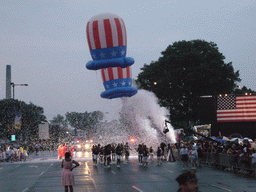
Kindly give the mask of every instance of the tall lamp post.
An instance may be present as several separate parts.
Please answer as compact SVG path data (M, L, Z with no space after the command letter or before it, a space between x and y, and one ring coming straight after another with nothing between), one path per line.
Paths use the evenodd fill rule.
M28 86L28 84L15 84L12 82L11 84L13 88L13 100L14 98L14 94L15 96L14 92L15 93L14 89L15 91L15 86Z
M15 86L28 86L28 84L16 84L12 82L10 83L13 89L13 101L15 98ZM17 130L14 128L14 136L18 134ZM21 107L21 102L20 104L20 109ZM14 124L13 126L15 126ZM22 134L21 132L20 134Z

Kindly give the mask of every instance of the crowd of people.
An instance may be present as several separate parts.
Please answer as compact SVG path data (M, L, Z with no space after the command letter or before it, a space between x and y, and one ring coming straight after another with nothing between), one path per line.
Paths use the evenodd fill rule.
M256 162L256 158L255 143L251 143L246 140L242 141L244 142L238 143L228 142L222 143L215 141L203 141L181 142L177 147L179 151L180 157L183 164L183 169L188 169L188 164L191 163L191 168L197 169L195 168L201 167L202 161L206 164L219 168L223 168L229 171L234 171L247 173L247 171L250 175L255 176ZM229 157L224 160L229 161L224 164L219 161L221 157ZM228 165L232 165L230 167L224 165Z
M176 146L174 145L162 143L155 149L154 150L152 146L149 147L145 144L138 144L138 146L134 148L135 147L130 147L130 146L127 141L125 144L120 143L116 144L109 144L102 146L100 144L94 145L92 147L92 157L94 166L95 166L99 163L100 163L107 167L110 167L111 163L115 163L119 168L121 164L121 160L126 164L129 160L129 158L131 151L137 153L139 165L144 166L148 166L149 162L153 162L153 159L156 158L157 160L157 165L162 165L162 161L166 160L175 162L177 157L176 158L175 151L172 149Z
M1 143L0 146L0 162L9 162L22 161L26 161L28 156L33 153L35 153L35 155L38 155L38 152L41 151L56 151L57 146L58 146L54 141L48 140L32 140L34 141L26 142L9 142Z
M198 190L197 179L193 170L200 169L202 164L209 165L216 167L221 167L220 156L230 156L229 160L232 166L230 167L223 167L227 170L247 171L251 176L256 177L256 149L255 142L253 143L246 140L237 143L228 141L222 143L215 140L195 140L189 141L181 140L177 143L169 143L167 144L163 142L158 145L148 146L143 143L131 147L128 142L115 144L113 143L104 145L98 144L93 145L91 149L93 165L97 167L100 163L106 168L113 166L119 167L123 164L128 164L131 153L137 154L139 166L146 167L150 164L160 166L166 161L173 162L178 161L182 162L184 172L175 180L179 183L180 191L187 188L192 188L196 191ZM37 141L29 143L20 143L19 145L1 144L0 150L0 161L6 161L10 162L17 161L25 161L31 152L37 155L39 151L43 151L47 150L52 151L58 151L58 159L62 159L62 165L63 169L62 178L62 185L65 186L65 191L67 191L69 186L71 191L74 183L74 177L72 171L75 167L79 166L79 162L75 161L76 148L73 144L63 143L59 144L48 141ZM67 182L72 184L70 186Z
M155 158L157 165L162 165L163 160L164 161L174 162L178 160L182 162L184 171L185 170L202 168L202 163L216 167L220 167L219 160L219 155L230 155L230 159L232 164L232 170L238 169L242 168L237 165L242 165L243 168L249 167L249 173L253 176L255 176L256 162L256 155L254 143L251 143L245 140L243 143L235 143L229 142L221 143L216 141L210 140L206 141L181 141L180 143L170 144L160 143L158 147L155 149L144 144L139 144L135 150L138 156L139 165L144 166L148 166L149 162L152 162ZM105 165L103 166L110 167L110 163L116 162L117 166L120 167L120 159L123 159L124 163L127 163L129 160L130 151L133 150L127 143L125 144L108 144L104 146L99 145L93 145L92 150L92 155L94 167L99 162ZM231 167L223 167L228 171Z
M94 166L99 162L108 168L114 161L119 168L121 164L121 160L124 160L124 164L128 162L131 151L137 152L139 165L144 166L148 166L149 162L155 158L158 165L162 165L162 161L172 161L181 160L184 170L192 168L196 169L201 167L202 161L207 164L214 166L219 166L219 155L230 155L231 167L224 167L228 170L239 171L239 166L245 168L250 167L250 173L255 176L256 158L256 154L255 152L256 148L255 143L252 143L247 140L239 143L229 142L229 141L222 143L212 140L206 140L188 141L182 140L178 143L172 144L161 143L155 148L142 143L137 145L136 147L130 147L128 143L110 144L105 145L95 144L91 149ZM1 144L0 151L0 161L5 161L9 162L18 161L26 161L27 157L33 152L36 156L38 152L46 150L53 151L58 151L58 158L63 159L66 152L70 152L72 157L74 157L76 152L75 146L71 144L69 145L64 143L60 144L49 141L36 141L28 143L19 143L19 145Z

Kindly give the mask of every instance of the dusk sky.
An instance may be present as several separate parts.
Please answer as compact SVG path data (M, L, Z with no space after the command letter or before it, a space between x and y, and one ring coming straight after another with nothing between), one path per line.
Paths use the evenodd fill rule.
M242 81L238 84L256 91L256 0L213 0L157 0L128 0L71 0L2 0L0 6L0 99L5 99L6 73L6 65L11 65L12 75L12 81L16 84L28 83L28 87L15 86L15 98L44 108L48 121L58 114L65 115L66 112L90 112L100 110L114 116L118 111L121 104L120 99L109 100L101 98L100 94L104 89L100 72L87 70L85 66L88 61L92 60L89 50L86 35L86 23L94 16L101 13L113 13L121 17L124 21L127 33L127 57L133 57L136 62L132 66L132 75L134 79L141 72L140 67L158 59L167 46L177 41L201 39L210 42L216 43L221 53L226 57L225 63L232 62L235 71L239 70Z

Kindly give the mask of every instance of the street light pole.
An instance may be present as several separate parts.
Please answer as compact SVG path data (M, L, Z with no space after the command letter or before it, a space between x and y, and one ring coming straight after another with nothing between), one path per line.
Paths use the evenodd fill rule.
M28 84L15 84L12 82L11 84L13 88L13 100L14 98L14 94L15 86L28 86Z

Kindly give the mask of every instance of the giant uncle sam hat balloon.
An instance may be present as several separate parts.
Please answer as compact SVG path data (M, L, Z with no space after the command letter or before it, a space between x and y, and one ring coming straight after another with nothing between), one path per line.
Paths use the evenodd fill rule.
M101 97L110 99L120 97L130 97L137 93L137 89L134 87L132 87L132 81L131 70L130 66L134 63L134 59L126 56L127 44L126 29L123 20L117 15L108 13L104 13L95 16L88 21L87 26L87 39L91 55L93 59L86 64L86 68L92 70L96 70L101 69L104 87L107 90L101 93Z
M87 26L87 38L91 55L94 61L89 61L86 65L87 69L95 70L103 68L114 67L120 67L124 68L130 66L135 62L133 58L126 57L127 42L125 26L123 20L119 16L108 13L100 14L95 16L88 21Z

